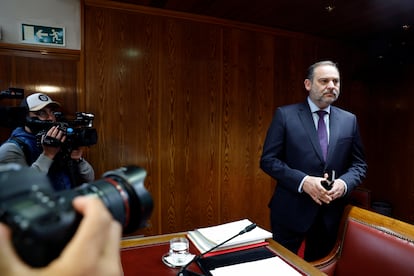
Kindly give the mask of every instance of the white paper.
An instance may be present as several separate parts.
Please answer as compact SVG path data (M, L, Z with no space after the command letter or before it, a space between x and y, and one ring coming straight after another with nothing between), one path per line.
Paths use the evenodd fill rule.
M235 221L215 226L197 229L198 232L202 234L203 237L211 242L211 243L216 244L223 242L234 235L235 235L253 222L247 219L242 219L244 220ZM272 237L272 233L258 226L251 231L241 235L226 243L227 246L241 244L254 241L264 240Z
M287 263L280 258L276 256L274 257L265 259L257 261L249 262L233 265L217 268L210 271L213 276L224 276L235 275L239 276L248 275L273 276L278 275L289 276L293 276L302 275L296 270Z

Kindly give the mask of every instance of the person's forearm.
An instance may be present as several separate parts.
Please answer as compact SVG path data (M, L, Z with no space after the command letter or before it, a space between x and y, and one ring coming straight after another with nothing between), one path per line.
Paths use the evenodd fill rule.
M83 181L88 182L90 182L94 180L95 178L94 170L92 166L86 160L82 159L83 160L79 162L79 172L81 177Z
M42 153L38 158L31 166L33 168L43 173L48 173L49 169L53 162L53 160L49 158Z

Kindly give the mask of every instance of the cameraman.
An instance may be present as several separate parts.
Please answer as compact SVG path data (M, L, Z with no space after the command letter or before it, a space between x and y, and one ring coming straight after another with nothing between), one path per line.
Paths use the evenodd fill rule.
M68 158L62 150L62 146L66 138L65 133L56 126L52 127L46 131L45 127L46 123L56 123L55 111L60 105L58 102L54 101L48 96L42 93L35 93L23 99L21 105L27 108L28 112L26 122L24 127L17 127L12 133L9 139L0 146L0 163L16 163L25 166L30 166L43 173L47 173L56 191L61 190L70 189L80 184L94 180L94 171L91 165L87 161L82 158L82 149L75 149L71 150Z
M107 209L97 197L87 196L78 196L73 201L73 205L76 210L84 216L75 235L65 248L61 255L47 266L42 268L31 268L21 261L15 252L11 240L11 234L9 229L5 225L0 223L0 275L4 276L33 275L52 276L61 274L68 275L123 275L120 259L120 252L121 226L117 221L113 219Z

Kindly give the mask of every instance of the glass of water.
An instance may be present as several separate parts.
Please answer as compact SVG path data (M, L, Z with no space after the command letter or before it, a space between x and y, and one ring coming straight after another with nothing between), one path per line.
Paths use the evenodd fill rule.
M169 254L173 262L178 265L183 263L186 262L189 252L189 242L187 238L183 237L178 237L170 240L170 249Z

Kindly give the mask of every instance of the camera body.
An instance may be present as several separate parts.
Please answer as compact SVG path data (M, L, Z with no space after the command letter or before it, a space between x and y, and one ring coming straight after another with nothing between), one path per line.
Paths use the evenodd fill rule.
M47 120L40 120L35 117L27 117L26 124L39 138L39 142L41 141L41 137L45 135L52 126L57 126L66 135L66 139L62 146L58 140L53 139L44 139L42 142L50 146L61 146L70 150L85 146L95 145L97 143L98 137L96 129L92 127L94 118L93 113L80 112L76 112L73 120L66 119L61 112L55 112L56 122L54 122Z
M0 185L0 220L12 229L12 242L19 256L28 264L34 267L43 267L59 256L62 250L74 235L82 218L72 207L73 198L80 195L94 195L101 199L114 218L122 224L124 233L131 233L145 226L152 212L153 204L151 196L144 186L144 180L146 176L146 171L140 167L132 166L127 166L104 173L103 178L93 182L84 184L74 189L58 192L54 191L46 175L28 167L22 167L12 164L16 167L11 167L1 170Z
M56 116L58 123L57 123L60 130L64 132L66 136L66 144L70 145L71 148L77 148L83 146L87 146L96 145L98 137L96 129L92 127L94 118L94 116L92 113L80 112L75 112L75 119L71 121L65 121L60 113L56 112L55 116Z

